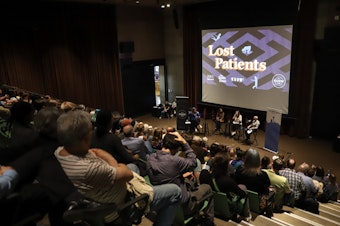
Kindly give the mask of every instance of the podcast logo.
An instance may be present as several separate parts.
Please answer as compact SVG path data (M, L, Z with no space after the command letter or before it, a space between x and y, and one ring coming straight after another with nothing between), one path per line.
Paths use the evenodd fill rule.
M215 42L216 41L220 39L221 35L221 33L217 33L219 34L214 34L212 38Z
M247 56L248 56L253 53L252 48L251 50L251 46L246 46L242 48L242 53Z
M281 74L275 74L272 79L272 83L275 88L283 88L285 86L286 82L286 78Z

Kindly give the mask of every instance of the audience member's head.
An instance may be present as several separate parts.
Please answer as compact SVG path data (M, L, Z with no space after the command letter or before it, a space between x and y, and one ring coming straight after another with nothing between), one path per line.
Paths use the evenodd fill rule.
M290 158L287 160L286 167L293 170L295 167L296 163L294 159L292 158Z
M177 137L175 135L168 133L164 136L163 141L163 148L168 149L169 149L172 155L174 155L179 151L182 149L182 144L178 141L176 139Z
M322 178L326 177L325 176L325 172L324 169L320 164L318 167L317 165L315 172L315 176Z
M278 175L279 170L282 170L284 166L284 161L283 163L282 159L278 158L274 160L272 166L272 167L276 174L277 173Z
M38 112L34 119L34 127L37 132L42 136L46 136L52 138L57 138L57 120L60 116L60 112L58 108L56 107L45 107Z
M30 103L22 101L20 101L15 103L14 103L10 110L10 118L11 122L16 122L23 125L27 125L31 123L33 119L35 110L34 109L33 105Z
M58 137L60 144L64 146L67 151L71 154L82 156L86 154L90 145L91 139L92 124L90 114L85 111L75 110L77 111L70 111L61 115L57 121L57 129Z
M309 170L310 167L309 166L307 163L303 163L299 165L296 170L297 172L301 172L306 175L308 170Z
M123 133L125 137L134 137L134 127L130 124L129 124L123 127Z
M60 109L64 111L65 112L71 111L76 109L77 105L74 103L69 101L65 101L61 103Z
M229 164L230 160L229 155L227 151L223 151L216 153L216 154L213 159L211 165L211 170L214 176L227 175Z
M261 162L259 152L254 149L251 148L247 150L244 157L244 168L248 175L255 175L259 173L260 171Z
M95 125L96 127L96 135L100 137L107 133L111 130L113 121L113 117L111 111L109 110L101 110L97 113Z
M245 150L244 152L240 147L236 147L236 159L239 160L243 160L245 154Z
M271 167L271 158L265 155L265 157L264 155L261 159L261 168L264 169L270 169Z

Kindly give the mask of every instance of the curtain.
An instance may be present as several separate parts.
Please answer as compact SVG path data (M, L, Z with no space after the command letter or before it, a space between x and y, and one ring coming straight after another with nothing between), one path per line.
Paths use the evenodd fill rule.
M30 3L19 7L8 5L0 9L1 15L2 38L0 40L0 83L16 87L33 92L54 97L59 99L72 101L78 104L83 104L91 108L102 108L124 112L122 85L120 72L117 33L115 22L115 7L106 5L69 4L63 3L36 4Z

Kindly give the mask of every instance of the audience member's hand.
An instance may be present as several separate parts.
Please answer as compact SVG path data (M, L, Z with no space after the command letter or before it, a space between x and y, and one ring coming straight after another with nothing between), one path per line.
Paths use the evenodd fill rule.
M182 137L178 131L174 132L171 132L169 133L176 136L175 140L176 140L182 143L182 144L186 144L187 143L185 139Z

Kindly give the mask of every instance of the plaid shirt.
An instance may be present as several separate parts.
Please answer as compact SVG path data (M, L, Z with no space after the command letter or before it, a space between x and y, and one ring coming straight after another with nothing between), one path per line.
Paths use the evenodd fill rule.
M302 192L306 190L305 184L304 183L300 175L295 172L291 169L287 168L284 169L279 171L279 174L282 176L286 177L288 180L290 188L294 191L294 198L295 200L299 200L302 194Z

